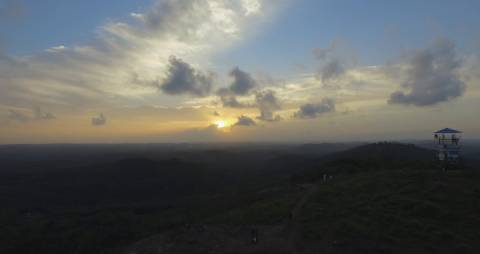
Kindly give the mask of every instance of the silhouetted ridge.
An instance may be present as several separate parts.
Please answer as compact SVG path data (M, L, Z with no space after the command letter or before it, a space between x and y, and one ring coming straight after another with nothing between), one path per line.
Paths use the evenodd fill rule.
M144 158L138 157L140 158L130 158L122 159L113 163L113 167L115 167L119 169L124 169L147 168L164 167L179 166L185 163L182 160L175 158L168 159L156 161L152 160L153 159Z
M361 146L342 152L335 153L327 157L327 165L349 171L360 169L362 170L383 169L406 168L417 169L426 168L430 169L434 166L435 151L418 147L412 144L391 143L387 142L381 142Z
M336 159L345 159L368 160L376 159L389 160L431 160L435 155L435 151L419 147L415 145L411 144L394 143L384 142L380 142L361 146L342 152L335 153L332 157Z
M126 159L122 159L118 161L116 161L113 165L113 167L120 169L140 168L153 168L156 166L156 162L150 159L144 158L128 158Z
M186 163L179 159L174 158L162 160L156 160L140 157L133 157L119 160L114 162L109 165L101 172L104 177L112 177L112 179L126 181L131 181L137 179L147 179L153 177L163 177L161 178L171 177L185 170L188 166ZM95 172L91 173L95 175Z

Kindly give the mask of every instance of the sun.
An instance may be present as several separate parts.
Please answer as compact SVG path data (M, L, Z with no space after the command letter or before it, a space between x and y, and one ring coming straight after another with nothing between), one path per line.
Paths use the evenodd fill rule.
M222 120L218 120L217 122L216 120L214 124L218 127L216 128L220 128L219 129L226 127L227 125L227 123L226 122Z

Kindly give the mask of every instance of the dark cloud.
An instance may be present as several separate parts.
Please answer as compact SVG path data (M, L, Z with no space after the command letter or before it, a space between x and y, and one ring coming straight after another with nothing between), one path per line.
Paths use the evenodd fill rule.
M459 77L457 71L462 65L461 61L456 57L455 46L451 41L442 39L434 42L429 48L416 52L411 59L409 64L409 68L407 72L407 80L401 87L411 90L407 93L399 91L392 93L388 102L391 104L399 104L421 106L425 106L432 105L452 99L463 95L466 85Z
M222 104L224 107L237 108L243 108L247 106L242 103L240 103L234 95L221 95L220 97Z
M282 117L279 115L274 115L274 112L268 111L261 111L261 113L258 117L257 115L257 119L264 121L271 122L277 122L282 120Z
M49 112L45 112L39 107L35 107L34 110L34 118L37 120L51 120L56 119L56 116L53 114Z
M180 1L176 0L164 0L162 1L155 1L154 5L140 18L144 23L147 34L167 33L179 40L184 41L198 37L198 28L207 20L211 19L212 12L207 1L203 0L184 0Z
M343 64L337 59L332 59L324 65L322 66L317 75L317 79L321 79L323 83L325 83L331 80L335 80L342 76L346 71L346 70Z
M250 74L244 71L243 71L237 67L235 67L230 73L229 75L233 78L233 81L229 88L229 89L233 94L238 95L245 95L249 94L249 92L257 86L257 82L252 78Z
M213 82L214 76L212 73L206 74L197 71L187 63L173 56L171 56L169 60L170 64L167 76L160 85L160 89L164 92L168 94L174 95L185 94L189 94L197 96L205 96L210 93Z
M253 89L257 88L257 81L248 73L236 67L228 74L233 78L233 81L228 88L222 88L217 91L217 94L220 98L224 107L237 108L248 107L248 105L241 103L237 100L237 96L242 96L249 95Z
M330 98L323 98L321 102L316 104L308 103L301 106L299 110L294 115L295 118L300 118L304 119L309 118L315 118L323 113L334 112L335 110L336 105L335 104L335 100L334 100Z
M340 78L347 72L349 67L355 62L353 58L354 54L351 53L340 40L333 40L329 48L317 48L312 51L316 59L322 63L316 74L316 78L321 81L325 86L330 81L334 81ZM343 49L339 50L340 46Z
M9 110L8 113L7 118L10 120L20 122L26 122L30 120L31 118L29 116L17 111L13 110Z
M171 20L175 20L177 16L186 15L183 13L188 13L193 6L194 1L163 1L161 2L156 2L154 6L143 16L146 23L148 27L154 30L169 30L168 28L172 29L175 23Z
M92 118L91 120L91 124L94 126L102 126L106 124L107 120L103 113L99 114L101 115Z
M239 117L237 121L234 125L235 126L255 126L256 124L256 122L251 118L243 115Z
M256 95L256 102L258 107L260 111L260 115L256 118L263 121L277 121L281 120L280 116L276 115L275 117L274 115L275 111L281 109L281 106L279 101L275 94L275 92L271 90L267 90L262 92L258 92Z
M247 107L249 106L238 101L236 96L230 91L231 90L226 88L222 88L217 91L217 95L219 96L223 106L225 107L236 108L242 108Z

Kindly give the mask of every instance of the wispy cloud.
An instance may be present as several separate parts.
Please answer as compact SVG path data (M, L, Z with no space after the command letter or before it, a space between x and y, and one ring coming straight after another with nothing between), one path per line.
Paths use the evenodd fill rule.
M131 20L116 22L110 22L100 27L97 37L91 42L83 45L64 45L52 47L36 54L20 57L3 57L0 61L0 103L5 106L26 107L33 104L63 107L92 108L104 105L123 105L132 101L143 102L146 97L161 99L172 94L189 93L195 95L206 95L211 85L211 79L205 67L209 65L209 60L213 54L231 45L242 38L245 25L261 8L256 6L256 1L188 0L183 1L169 0L157 0L146 12L132 14ZM160 81L167 81L162 87L166 95L160 94L153 84L159 84ZM182 88L176 81L192 81ZM136 75L136 80L132 79L132 73ZM172 54L177 58L171 59Z
M39 121L46 120L44 121L56 119L56 117L53 113L44 111L39 107L34 107L31 111L31 113L27 113L24 111L13 110L13 109L8 110L8 113L7 117L9 120L24 123L31 121Z
M27 115L23 113L13 110L9 110L8 112L8 116L7 116L9 120L21 122L26 122L30 120L31 118Z

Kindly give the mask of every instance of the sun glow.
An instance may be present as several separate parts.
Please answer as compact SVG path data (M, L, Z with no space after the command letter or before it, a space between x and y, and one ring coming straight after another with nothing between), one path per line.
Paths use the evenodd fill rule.
M225 128L227 125L226 121L220 120L217 121L216 120L214 124L218 127L216 128L222 129L220 128Z

